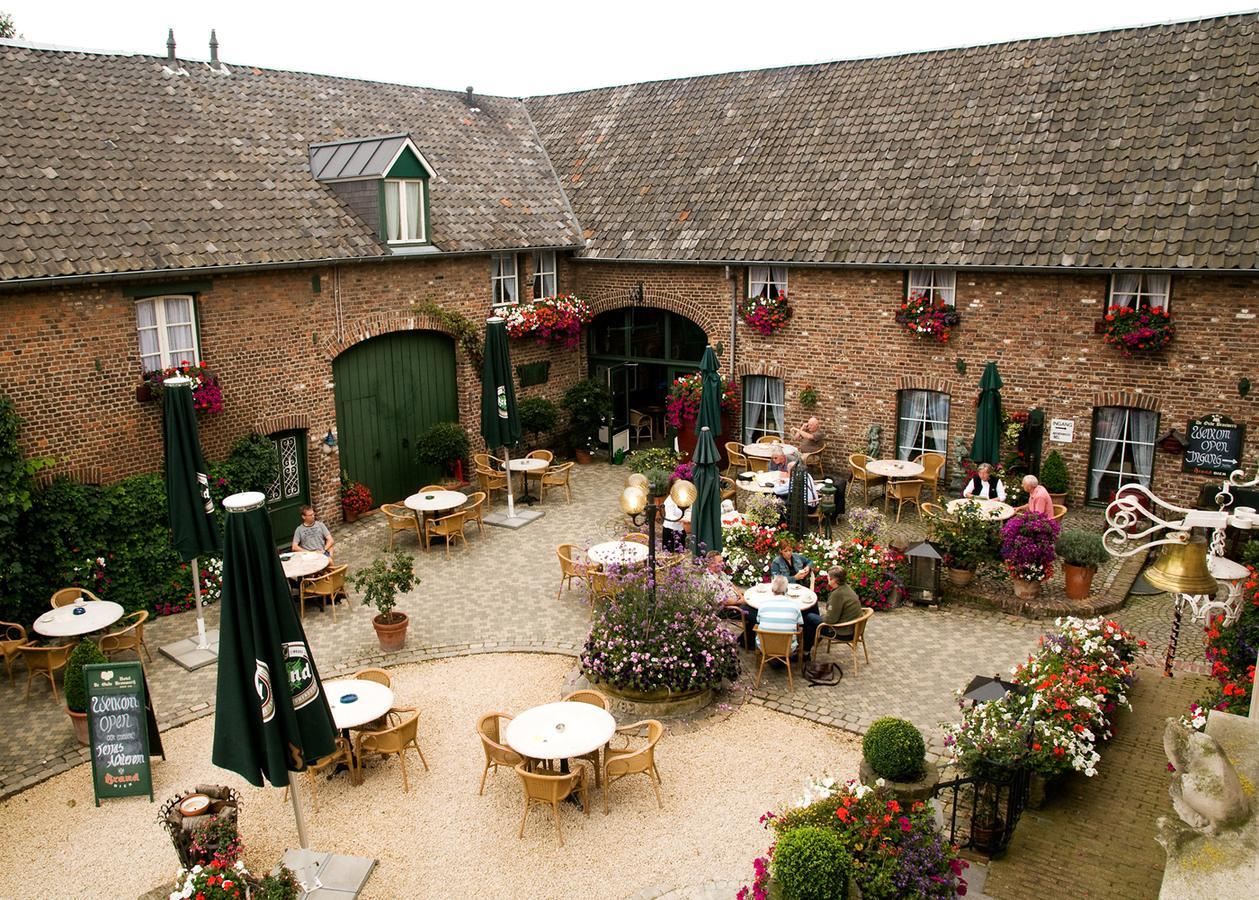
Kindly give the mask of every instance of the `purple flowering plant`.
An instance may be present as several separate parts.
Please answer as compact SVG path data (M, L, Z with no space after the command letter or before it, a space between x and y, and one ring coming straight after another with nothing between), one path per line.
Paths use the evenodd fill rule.
M1055 558L1055 545L1060 529L1059 523L1041 513L1024 510L1007 520L1002 527L1001 557L1008 571L1013 577L1035 582L1047 580L1052 574L1052 565Z

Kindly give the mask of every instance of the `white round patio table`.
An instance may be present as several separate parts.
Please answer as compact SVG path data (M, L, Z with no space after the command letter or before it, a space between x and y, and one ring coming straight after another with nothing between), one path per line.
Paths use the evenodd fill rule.
M36 618L33 624L33 629L40 634L49 637L59 637L78 636L101 630L115 623L123 616L124 608L116 602L99 600L73 603L53 609Z
M751 472L752 478L748 479L742 478L735 478L736 486L743 490L756 493L773 494L779 486L786 482L789 477L787 473L775 472Z
M955 514L965 507L970 506L976 507L981 514L990 520L1001 521L1008 519L1014 515L1014 507L1004 502L998 500L979 498L961 498L949 501L945 507L950 514Z
M866 471L874 475L891 478L914 478L924 473L924 468L921 464L908 461L891 459L871 460L866 466Z
M508 460L508 469L514 472L518 472L533 473L550 466L550 462L541 458L536 458L523 457Z
M648 547L644 544L631 541L608 541L591 546L587 551L588 559L601 565L628 565L644 561L648 555Z
M330 558L320 551L299 551L297 552L287 552L280 555L281 562L286 578L295 580L315 574L327 568L330 563Z
M600 707L583 702L561 701L534 707L523 711L508 723L505 733L506 743L519 754L531 759L557 760L584 756L597 750L609 742L615 733L616 723L612 715Z
M769 444L771 443L755 443L743 445L743 452L745 456L749 456L767 459L772 458L775 449L779 449L786 455L796 452L797 448L793 445L785 443Z
M406 497L403 502L408 509L418 513L427 513L442 512L455 509L467 501L467 495L461 492L449 490L440 490L417 493Z
M363 679L339 679L322 683L336 727L343 731L375 720L385 715L393 707L394 695L391 689L380 683Z
M772 594L770 583L759 583L744 590L743 601L755 610L772 599L778 599L782 596ZM801 585L789 585L786 599L795 604L802 611L809 609L817 603L817 596L815 592Z

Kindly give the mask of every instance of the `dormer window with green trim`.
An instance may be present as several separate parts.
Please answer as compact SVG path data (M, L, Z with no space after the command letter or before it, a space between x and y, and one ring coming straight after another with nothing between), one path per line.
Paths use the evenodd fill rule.
M389 179L384 182L383 189L385 204L385 231L387 243L398 243L424 242L426 238L424 215L424 182L420 180L399 180Z

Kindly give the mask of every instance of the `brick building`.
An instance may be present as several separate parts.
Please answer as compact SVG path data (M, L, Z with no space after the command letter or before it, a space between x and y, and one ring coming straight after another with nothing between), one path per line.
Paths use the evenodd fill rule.
M226 411L201 423L208 456L219 457L246 430L273 435L297 470L293 481L325 510L333 506L339 465L356 478L406 478L408 442L423 423L456 416L475 433L480 386L440 309L480 322L496 303L564 290L586 296L599 316L577 352L513 342L513 363L551 360L549 381L522 391L557 397L580 375L619 373L628 405L650 406L710 341L739 380L745 434L804 419L798 392L812 385L829 434L828 471L865 446L871 425L881 426L884 456L969 444L983 363L999 363L1006 408L1038 408L1073 427L1070 442L1044 442L1067 458L1073 501L1104 500L1121 481L1150 481L1161 494L1189 501L1206 477L1181 474L1181 455L1157 447L1160 437L1210 413L1256 428L1255 399L1242 389L1255 372L1259 214L1255 206L1259 16L1250 15L894 57L656 82L521 101L242 67L0 46L0 103L17 113L0 127L0 391L18 402L30 452L55 455L61 469L111 479L160 467L159 411L135 398L142 369L189 338L222 379ZM1178 329L1167 350L1131 359L1105 343L1096 328L1111 302L1165 308ZM894 318L911 291L951 303L962 318L947 344L914 338ZM793 315L785 329L764 337L734 314L748 292L788 296ZM339 454L320 450L328 431L337 431Z

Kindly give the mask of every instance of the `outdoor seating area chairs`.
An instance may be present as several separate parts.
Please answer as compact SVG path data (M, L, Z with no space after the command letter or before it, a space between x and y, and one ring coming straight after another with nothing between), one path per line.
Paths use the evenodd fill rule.
M635 774L645 775L653 788L659 808L664 809L659 789L661 780L655 761L655 749L664 732L664 725L656 720L644 720L616 728L616 735L628 741L624 747L608 746L604 751L602 774L603 811L605 815L609 814L609 798L611 785L616 781ZM642 743L632 742L632 738L640 739Z
M898 480L892 481L886 488L886 500L895 500L897 505L895 522L900 522L902 510L907 503L911 505L921 514L921 493L924 486L924 481L918 478Z
M3 655L4 664L11 686L13 682L12 663L22 656L21 649L28 641L28 634L26 628L19 624L7 622L0 622L0 651Z
M587 581L589 564L584 558L584 553L578 545L570 543L558 545L556 552L561 567L561 582L556 594L557 602L565 590L572 590L573 580Z
M84 588L74 587L67 587L56 591L51 595L50 605L53 609L68 605L82 599L86 601L96 601L101 599L91 591Z
M549 488L562 488L567 502L571 504L570 474L575 463L570 461L557 466L552 466L544 471L540 479L540 499L545 501Z
M503 743L502 730L512 718L509 714L501 712L492 712L484 715L478 720L477 731L485 756L485 763L478 793L483 796L486 780L492 769L496 774L499 766L508 766L513 768L526 762L524 757L512 750Z
M354 738L354 754L361 770L366 753L382 756L397 756L400 763L404 793L409 792L409 781L407 769L406 752L413 748L418 755L425 771L430 770L418 742L419 711L412 707L394 707L386 716L387 726L379 730L358 730Z
M863 503L869 505L869 489L874 486L886 485L887 477L873 475L867 471L866 466L871 461L871 457L858 453L849 455L851 471L850 485L860 484L863 492Z
M766 663L776 660L783 662L786 666L789 688L794 692L794 683L791 665L793 655L798 655L799 664L803 667L804 658L803 628L798 628L793 632L763 630L758 626L753 629L757 637L756 646L758 661L758 668L754 686L759 687L761 679Z
M125 615L120 621L121 627L104 635L99 642L99 649L109 658L120 652L134 652L143 667L144 657L151 662L152 658L144 640L144 628L150 614L146 609Z
M304 621L306 600L319 600L321 611L331 605L332 617L336 623L336 601L349 599L346 590L346 581L347 565L332 566L318 575L303 578L300 583L298 597L300 616Z
M400 532L410 532L414 533L418 542L423 542L417 517L414 513L403 504L399 503L383 503L380 508L385 517L388 530L389 542L389 549L393 550L395 535Z
M869 664L868 648L865 639L865 630L874 613L873 608L865 608L858 618L844 622L832 624L823 623L819 625L815 638L814 653L817 654L818 642L826 639L826 649L822 652L829 653L832 642L844 643L850 646L852 653L854 673L859 669L857 654L858 645L862 650L867 664ZM849 627L853 628L851 636L841 637L839 633Z
M20 648L22 656L28 672L28 678L25 699L29 699L33 681L37 676L48 679L54 702L60 703L55 677L56 672L65 667L74 644L70 643L56 646L39 646L27 643Z
M437 518L430 518L426 520L424 528L424 547L427 552L434 537L440 537L445 539L445 554L449 558L451 544L457 541L463 542L465 551L467 547L466 537L463 530L467 514L463 511L459 511Z
M912 460L923 466L923 472L919 479L923 482L924 488L930 488L932 496L937 502L941 499L940 486L940 476L945 466L946 460L942 454L934 452L925 452Z

